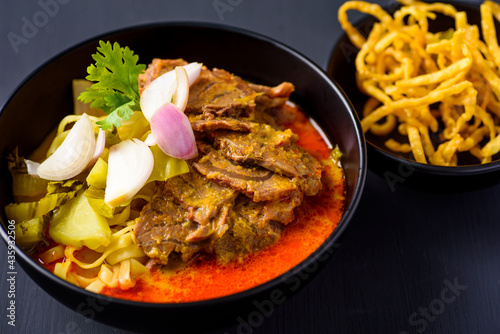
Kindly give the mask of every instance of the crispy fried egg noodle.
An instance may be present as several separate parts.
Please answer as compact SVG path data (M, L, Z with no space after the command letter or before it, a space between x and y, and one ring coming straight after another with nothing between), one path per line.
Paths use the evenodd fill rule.
M385 142L386 147L395 152L412 153L415 160L420 163L448 166L455 166L459 163L457 153L468 151L482 163L488 163L500 150L500 49L495 28L495 19L500 22L500 5L486 0L481 6L481 26L484 42L480 38L478 26L469 24L465 12L457 11L452 5L440 3L429 4L410 0L399 0L403 6L391 16L379 6L362 1L349 1L340 6L338 18L349 39L359 50L355 62L357 83L360 90L370 96L363 110L362 126L365 133L369 131L376 136L392 136L395 131L407 138L407 142L399 142L394 138L388 138ZM373 16L379 19L366 39L348 20L347 14L348 10L356 10ZM437 13L453 18L455 22L455 28L435 33L428 31L429 21L436 18ZM437 134L439 139L436 145L431 139L431 133Z

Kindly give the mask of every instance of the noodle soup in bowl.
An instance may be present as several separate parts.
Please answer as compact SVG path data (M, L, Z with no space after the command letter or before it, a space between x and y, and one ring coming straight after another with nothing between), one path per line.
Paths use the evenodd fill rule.
M392 108L389 103L381 103L360 90L356 81L357 67L361 66L360 58L356 61L359 49L355 47L347 35L342 36L335 46L330 58L327 71L346 93L353 104L365 127L364 131L370 158L370 168L385 179L392 190L401 185L434 192L452 192L476 189L496 184L500 167L499 154L492 150L496 135L487 129L493 130L498 122L496 114L488 107L481 104L488 99L484 90L478 84L482 75L477 67L478 52L473 50L470 52L471 62L457 58L453 61L445 60L445 47L441 51L437 45L461 36L455 33L461 25L476 25L479 38L484 41L484 34L479 6L447 1L447 4L431 4L421 11L434 12L427 17L428 31L441 40L425 40L421 49L428 59L439 66L434 69L424 69L407 77L400 77L377 88L381 94L370 91L384 101L384 95L395 97L393 102L401 105L390 117L397 115L393 120L397 119L388 132L384 132L383 126L389 125L388 118L377 120L374 129L370 128L370 117L365 117L371 108ZM451 92L461 85L469 87L477 91L477 96L467 95L477 101L477 110L483 115L489 114L483 123L478 113L469 119L464 111L465 92ZM427 115L413 114L412 125L421 126L419 131L410 130L413 138L421 138L410 143L406 121L402 120L400 110L413 110L419 99L428 99L429 103L417 105L426 108ZM467 63L465 72L471 67L471 74L467 79L450 85L450 90L446 92L439 89L446 88L446 82L458 67ZM353 25L364 37L368 37L378 18L369 17ZM493 9L491 21L486 20L487 37L495 36L500 28ZM397 4L381 10L392 18L403 6ZM407 16L410 11L406 11L403 22L407 29L414 23ZM471 139L466 138L475 131L474 126L481 126L489 124L486 128L479 130ZM451 142L447 150L438 147L447 141ZM450 103L451 99L461 100L462 105ZM400 91L404 99L391 95ZM420 41L415 33L411 43ZM457 111L450 113L447 103ZM485 151L493 152L487 157L482 155ZM452 18L453 13L460 13L456 19ZM409 88L413 89L416 95L409 94ZM498 8L497 4L490 3L488 7L493 6ZM388 59L385 55L376 59ZM410 48L411 52L417 52L415 48ZM465 50L465 58L470 56ZM484 131L485 136L477 136ZM434 98L429 94L433 90ZM390 42L385 50L390 49ZM382 46L383 40L377 45Z
M254 300L270 300L278 305L315 275L331 254L354 213L363 188L366 170L364 142L357 117L341 91L318 67L300 54L277 42L250 32L214 25L186 24L158 24L131 28L107 34L77 45L51 60L33 73L15 92L3 108L0 118L0 128L6 139L2 144L2 153L5 158L18 146L20 156L29 157L43 140L73 108L71 85L74 79L84 78L99 40L117 42L138 54L140 63L149 64L154 58L169 59L182 59L203 63L207 70L223 75L212 68L224 69L258 91L254 96L266 96L267 87L277 87L284 82L293 83L294 90L289 97L290 102L278 104L288 112L280 121L281 130L272 130L263 125L252 124L268 134L278 132L281 144L275 146L296 147L291 152L300 157L311 156L321 162L322 188L313 196L304 190L303 203L294 210L273 211L289 215L285 226L277 226L276 239L265 243L261 237L241 246L252 248L252 253L242 253L224 262L216 245L203 248L189 256L180 249L172 250L180 256L164 261L158 254L166 250L147 242L152 239L142 238L136 225L129 244L139 246L146 256L139 256L128 262L129 273L135 274L130 267L140 264L140 268L147 268L147 274L133 278L129 287L123 276L117 276L118 286L102 285L94 273L81 271L73 263L62 279L53 274L54 269L73 257L83 263L91 263L104 251L101 246L65 247L64 256L43 266L37 261L40 255L60 243L49 239L47 244L33 252L16 247L18 261L33 280L59 301L76 311L90 296L103 305L102 311L95 314L97 320L127 329L154 330L162 327L167 319L175 330L175 322L183 329L225 326L252 309ZM166 216L169 207L181 205L167 201L178 188L172 187L167 196L146 197L136 214L145 217L150 210L159 210ZM2 164L2 207L12 203L12 178L6 166ZM228 209L228 215L245 215L260 202L247 202L246 197L237 197L238 210ZM106 265L112 276L115 269L120 274L120 258L107 258L96 271ZM119 238L122 234L131 233L132 229L110 225L112 234ZM8 241L8 217L2 213L2 236ZM257 179L276 178L294 179L282 174L265 172L265 176ZM228 187L232 180L214 180L214 187ZM169 43L160 45L151 42L159 39L169 35ZM187 193L181 191L176 199L193 200L194 196L181 197ZM282 203L288 203L291 192L279 197ZM189 168L208 167L199 160ZM302 183L294 183L291 189L306 189ZM273 229L281 218L268 219ZM146 231L158 231L155 224L147 226ZM261 192L263 203L268 203L267 192ZM162 185L154 190L160 194L167 185ZM131 213L129 222L134 225L136 216ZM205 151L198 145L199 151L208 156L211 150ZM196 322L190 321L194 313L198 317ZM221 161L205 158L213 164ZM146 219L144 226L155 219ZM189 101L187 109L195 104Z

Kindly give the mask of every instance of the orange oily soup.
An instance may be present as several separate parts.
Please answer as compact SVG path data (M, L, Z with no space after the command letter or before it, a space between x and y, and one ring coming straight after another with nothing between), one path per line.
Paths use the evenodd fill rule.
M118 125L112 111L109 115L71 114L63 118L54 132L28 160L14 151L7 157L13 180L13 196L16 202L5 206L6 216L16 222L16 242L50 272L72 284L91 292L130 300L163 303L177 303L204 300L235 294L272 280L300 263L321 246L339 223L344 209L344 177L338 148L332 148L315 125L289 98L295 86L287 81L273 87L250 83L222 69L209 69L196 62L190 64L181 59L155 59L144 72L144 65L133 66L138 76L139 91L143 95L134 94L135 103L141 103L141 111L129 110L129 118ZM174 100L180 105L165 104L158 109L155 105L163 85L170 87L182 76L183 88L177 87ZM93 88L76 95L87 101L95 99L94 83L85 82L81 89L91 83ZM99 52L114 53L110 43L101 42ZM126 83L134 92L137 87L134 83ZM128 55L129 49L119 49Z
M345 188L343 171L333 156L332 151L309 120L294 107L287 105L288 111L294 114L293 121L285 125L299 136L298 145L325 164L323 175L323 188L319 194L313 197L306 197L301 205L296 210L296 218L286 229L280 241L276 244L255 254L251 254L242 261L221 265L204 257L198 257L182 268L173 270L155 269L137 281L136 286L128 290L105 287L100 293L113 297L144 302L165 303L191 302L221 297L247 290L277 277L297 265L317 249L328 237L336 227L343 214Z

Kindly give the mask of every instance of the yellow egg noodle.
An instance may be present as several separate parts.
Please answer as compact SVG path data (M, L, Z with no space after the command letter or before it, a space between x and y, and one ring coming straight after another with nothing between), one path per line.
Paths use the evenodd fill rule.
M155 146L151 147L155 162L154 168L147 182L138 193L129 200L116 207L111 207L104 202L107 172L108 147L122 141L135 138L145 140L150 132L150 124L145 119L141 112L135 112L128 120L124 120L119 128L106 134L106 145L101 156L89 171L69 180L58 182L52 182L34 177L27 172L25 161L15 154L10 156L9 168L13 177L13 194L16 202L5 207L7 218L16 221L16 235L17 243L26 250L44 240L45 228L50 220L48 231L50 236L57 244L37 256L45 265L54 263L54 274L69 282L92 292L99 293L104 287L126 289L134 287L138 278L149 271L145 265L148 258L135 242L134 237L135 218L139 217L141 208L152 199L156 181L163 181L170 177L186 172L187 166L184 161L167 156ZM97 137L99 126L95 123L107 117L75 100L75 114L69 115L62 119L58 126L29 158L36 161L44 160L53 154L65 139L74 123L80 119L83 113L88 114ZM76 79L73 83L77 90L85 89L89 83Z

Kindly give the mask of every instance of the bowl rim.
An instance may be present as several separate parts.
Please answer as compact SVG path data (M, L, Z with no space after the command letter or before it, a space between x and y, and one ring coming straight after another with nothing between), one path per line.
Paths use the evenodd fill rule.
M187 302L173 302L159 303L136 301L94 293L74 285L50 272L37 263L15 244L16 257L20 256L25 263L46 279L61 285L75 293L85 297L98 298L105 298L112 303L127 307L140 307L154 310L181 309L209 306L220 303L228 303L243 299L269 290L284 282L309 264L319 261L328 249L332 248L349 224L361 199L366 179L367 169L367 159L366 144L359 119L352 104L338 84L320 67L304 55L281 42L257 32L233 26L216 23L193 21L169 21L133 25L111 30L85 39L64 49L44 62L33 70L28 76L23 79L9 95L4 104L0 106L0 117L2 117L5 109L24 86L28 82L38 73L51 63L83 46L115 35L143 29L156 28L187 28L208 29L238 34L265 43L270 44L292 55L318 74L333 89L348 113L353 125L357 139L356 143L359 153L358 181L351 198L350 206L344 210L343 215L337 226L323 243L312 253L299 263L280 275L270 280L249 289L224 296L203 300ZM9 244L7 233L7 219L0 229L0 234L5 243ZM37 280L33 279L32 275L27 273L30 278L38 285ZM60 299L49 293L52 297L60 302ZM3 220L3 214L0 219Z
M411 160L393 153L387 149L375 144L370 140L365 137L365 141L368 145L368 150L374 150L386 159L393 160L400 165L404 165L417 172L429 174L434 174L439 176L478 175L486 174L500 169L500 158L491 162L483 164L482 163L453 166L446 166L426 164ZM337 83L332 74L333 62L335 54L340 50L340 45L346 41L352 44L344 30L334 44L328 57L326 63L326 71L330 77ZM470 10L479 11L479 4L467 2L462 2L455 0L450 0L445 3L450 4L455 7L460 7L466 11ZM356 28L364 24L368 23L373 16L363 13L361 17L351 24ZM386 6L380 6L386 11L395 10L399 9L403 5L399 3L394 3ZM342 90L350 101L350 98L344 88L339 84ZM359 117L360 114L353 105L355 113Z

